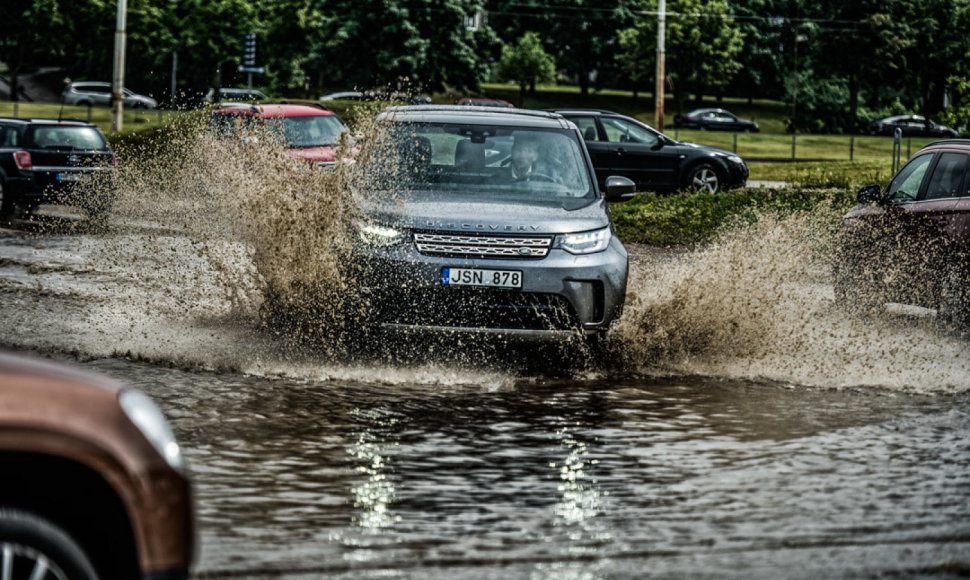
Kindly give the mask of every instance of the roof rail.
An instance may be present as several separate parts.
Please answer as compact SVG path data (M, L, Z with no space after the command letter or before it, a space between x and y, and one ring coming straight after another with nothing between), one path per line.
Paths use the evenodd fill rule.
M562 117L558 113L547 111L529 109L513 108L501 108L485 106L449 105L399 105L386 108L386 112L486 112L494 114L527 116L551 119Z
M921 149L924 149L933 146L951 144L966 145L970 145L970 139L952 138L935 141L923 146Z

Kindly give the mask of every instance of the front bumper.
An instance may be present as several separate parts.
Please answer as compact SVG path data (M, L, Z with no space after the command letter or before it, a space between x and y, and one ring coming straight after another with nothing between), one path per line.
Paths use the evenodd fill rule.
M356 253L358 287L370 321L384 328L439 332L447 331L480 334L498 334L528 338L555 338L580 332L592 333L605 330L621 314L626 290L628 263L627 251L614 236L606 250L588 255L575 255L554 247L545 258L477 258L420 254L412 243L386 248L360 247ZM446 267L522 271L522 287L518 289L454 286L442 284L442 270Z
M749 170L746 164L742 163L741 164L729 162L727 164L727 178L725 181L726 189L740 188L745 186L749 175Z

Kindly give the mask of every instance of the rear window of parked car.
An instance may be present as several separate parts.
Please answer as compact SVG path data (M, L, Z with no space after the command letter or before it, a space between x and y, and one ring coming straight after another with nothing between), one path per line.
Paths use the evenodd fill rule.
M41 148L59 149L63 148L72 149L103 149L106 145L106 141L102 134L94 127L56 125L36 127L33 130L32 141L36 147Z

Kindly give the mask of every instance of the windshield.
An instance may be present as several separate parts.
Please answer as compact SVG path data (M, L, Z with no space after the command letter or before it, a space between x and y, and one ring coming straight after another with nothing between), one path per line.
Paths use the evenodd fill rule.
M367 171L370 189L399 192L416 191L436 193L473 200L499 197L512 200L569 199L589 198L595 195L581 146L574 132L563 129L547 129L461 124L426 124L392 123L374 151L374 170Z
M33 141L36 147L47 149L76 149L93 150L106 148L106 142L104 136L94 127L60 125L34 127L33 133Z
M344 126L336 116L330 115L275 118L269 120L271 126L282 132L285 145L292 148L303 148L335 145L339 143Z

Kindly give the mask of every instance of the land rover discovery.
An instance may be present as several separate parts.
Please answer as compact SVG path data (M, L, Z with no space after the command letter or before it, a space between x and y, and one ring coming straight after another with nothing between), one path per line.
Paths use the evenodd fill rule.
M372 305L377 322L384 328L454 331L536 339L602 334L621 313L627 284L628 254L615 232L607 202L628 200L634 193L634 182L622 177L608 177L604 198L578 128L559 114L528 110L459 106L392 106L378 118L382 142L365 171L360 214L356 224L360 291Z

